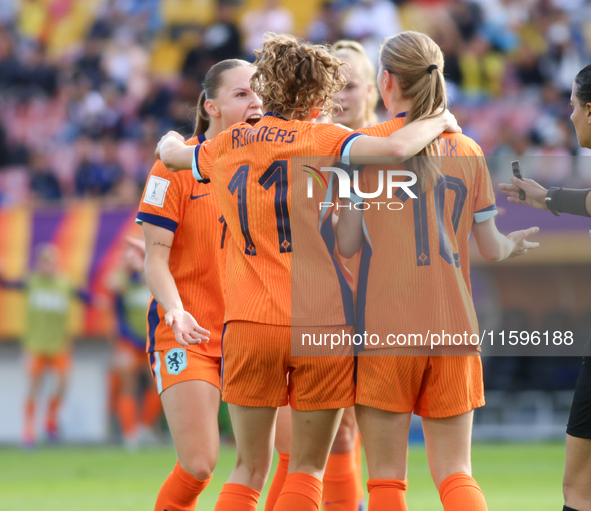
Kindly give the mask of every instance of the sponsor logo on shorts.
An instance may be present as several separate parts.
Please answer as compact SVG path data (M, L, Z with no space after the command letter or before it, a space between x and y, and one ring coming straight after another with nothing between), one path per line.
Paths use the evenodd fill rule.
M167 353L165 357L168 374L177 375L186 368L188 364L186 350L182 348L174 348Z

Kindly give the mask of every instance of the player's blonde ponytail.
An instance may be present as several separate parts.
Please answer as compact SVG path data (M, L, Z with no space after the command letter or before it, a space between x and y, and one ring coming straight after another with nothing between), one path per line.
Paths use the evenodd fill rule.
M406 115L405 124L419 120L440 115L443 111L436 113L439 108L446 109L447 105L446 83L443 76L444 58L440 48L431 38L424 34L412 31L406 31L386 39L382 45L380 53L380 60L384 69L394 75L401 90L402 95L410 100L412 105ZM440 176L439 164L438 160L439 148L437 144L432 143L414 157L406 162L406 167L417 174L420 189L423 193L429 186L435 184Z
M207 73L203 85L203 89L198 99L197 106L196 123L193 138L206 132L209 127L210 119L205 107L205 102L209 99L215 99L219 89L223 82L223 75L225 71L239 67L249 67L251 64L243 60L237 59L228 59L219 62L212 66Z

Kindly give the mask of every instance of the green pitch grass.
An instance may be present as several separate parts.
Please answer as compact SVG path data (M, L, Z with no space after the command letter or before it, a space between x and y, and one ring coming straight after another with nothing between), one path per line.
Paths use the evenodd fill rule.
M130 453L115 447L79 448L43 448L30 452L9 448L0 449L0 511L151 511L159 488L175 463L175 455L172 447L147 450L136 453ZM473 473L483 489L491 511L519 511L533 508L537 511L555 511L562 508L561 483L564 461L564 445L559 443L537 444L476 444L473 449ZM438 496L430 478L424 448L417 446L410 449L408 504L411 511L442 510ZM217 495L233 467L234 449L225 445L221 450L219 463L211 483L199 500L198 511L213 510ZM264 492L258 509L264 509Z

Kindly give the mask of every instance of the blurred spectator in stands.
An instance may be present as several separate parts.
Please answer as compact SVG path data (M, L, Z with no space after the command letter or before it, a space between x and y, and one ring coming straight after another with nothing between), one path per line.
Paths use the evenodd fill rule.
M103 154L101 161L94 160L92 153L91 155L92 143L89 139L82 139L79 144L80 158L80 162L76 171L75 180L76 192L78 196L87 197L95 197L104 196L113 190L123 177L123 172L117 158L117 145L110 137L104 137L101 142L101 146Z
M242 31L244 35L244 42L242 50L245 58L251 61L254 61L253 51L261 46L265 32L284 33L291 33L293 29L293 17L290 11L280 6L280 0L263 0L263 4L261 8L247 12L242 20L241 25Z
M16 18L17 12L17 0L0 0L0 25L5 26L12 25Z
M12 163L11 158L10 152L7 141L7 133L0 115L0 169Z
M488 40L478 35L476 35L469 41L461 55L459 63L462 77L462 89L468 96L479 99L498 97L502 92L502 83L505 66L505 58L502 53L494 50Z
M549 47L543 62L543 67L547 73L548 78L552 80L556 86L562 93L570 95L572 87L572 78L587 63L588 55L583 55L582 49L578 47L579 41L575 41L575 32L566 19L561 19L549 25L546 36Z
M400 32L402 29L400 22L396 5L388 0L361 0L353 5L348 11L343 22L342 29L344 38L357 40L362 43L371 60L377 62L381 42L384 38Z
M138 114L140 119L144 122L152 121L154 120L162 125L161 129L164 130L170 125L171 121L169 113L170 105L172 98L171 92L154 77L149 81L149 88L145 97L140 106Z
M105 102L103 111L101 112L99 122L99 128L101 136L106 136L117 140L123 138L124 134L124 99L122 94L117 85L113 83L108 83L102 86L101 92Z
M84 42L83 52L76 62L75 68L78 73L88 79L94 89L98 89L104 79L104 75L101 66L101 60L102 40L95 38L91 38Z
M209 55L212 61L207 67L208 69L214 64L222 60L236 58L240 58L241 54L241 34L239 29L234 20L236 16L237 4L235 0L220 0L218 4L216 15L216 20L211 26L207 27L203 35L203 45L204 49Z
M66 81L63 86L67 104L66 108L67 112L67 121L61 135L64 141L70 142L82 134L97 136L100 134L100 125L99 120L101 115L105 108L105 101L102 95L97 91L92 89L92 84L89 79L84 76L76 75Z
M132 97L141 101L147 92L148 86L149 57L146 49L137 43L135 36L131 29L123 26L118 28L115 32L112 40L108 42L104 50L102 63L104 71L109 78L120 87L125 90Z
M62 193L60 184L49 164L47 155L45 151L35 151L31 154L29 167L31 179L30 180L30 188L31 192L35 198L48 201L58 200L62 198Z
M338 8L333 1L327 0L322 3L318 13L311 23L308 30L308 38L312 43L320 44L326 42L333 43L342 38L342 34L340 24L334 21L338 20L340 14Z
M172 122L171 129L180 133L186 138L190 136L194 131L194 127L196 111L195 109L196 105L196 100L192 103L188 103L187 101L177 97L174 97L170 104L169 112Z
M13 37L9 30L4 28L0 28L0 89L2 93L11 92L11 89L18 83L19 73L19 63L15 53L15 46Z
M47 24L49 20L49 9L48 2L40 0L21 0L20 5L20 10L17 25L18 32L24 37L35 41L40 42L45 34L47 28Z
M51 98L56 93L57 85L57 69L51 64L47 58L45 49L42 44L32 44L26 51L22 60L19 72L19 97L25 97L32 96L41 94Z

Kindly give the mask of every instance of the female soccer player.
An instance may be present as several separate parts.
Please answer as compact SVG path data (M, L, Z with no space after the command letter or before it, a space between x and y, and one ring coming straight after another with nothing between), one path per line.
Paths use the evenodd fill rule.
M326 466L323 481L323 505L333 511L357 511L363 497L361 461L361 445L353 407L344 410L343 417L336 434ZM375 69L361 45L357 41L340 40L333 47L333 52L345 65L341 69L347 80L346 86L334 95L335 102L340 106L333 113L331 121L354 130L378 123L375 109L377 102L377 88L375 82ZM280 492L288 470L291 435L291 408L288 406L279 408L276 429L275 446L279 455L278 465L265 504L265 511L272 511ZM357 259L353 258L350 262L344 260L344 265L349 269L357 269Z
M339 249L347 257L362 247L357 296L357 333L377 334L383 346L393 333L396 339L434 332L478 334L477 321L470 293L468 249L468 236L472 231L482 255L489 260L500 260L523 253L538 244L526 241L526 237L537 232L537 228L512 233L505 237L495 227L496 206L488 171L480 149L471 139L459 134L442 134L428 150L429 155L437 149L441 156L440 170L424 158L406 163L417 174L418 184L411 186L415 199L405 192L396 195L396 202L405 205L396 211L372 208L370 202L384 199L368 199L369 208L341 209L337 230ZM367 457L369 476L369 511L405 510L407 447L411 411L422 417L430 470L446 511L483 511L487 507L482 492L471 476L470 457L472 410L484 404L481 361L479 356L404 356L403 348L369 350L374 356L358 356L356 411ZM359 130L364 133L387 135L433 115L436 110L447 105L443 68L443 56L438 46L425 34L405 32L385 40L381 49L378 82L381 95L393 119L376 127ZM361 172L359 189L364 192L377 190L378 173L366 168ZM352 197L354 204L363 199Z
M566 443L566 465L563 482L563 489L565 504L562 511L591 511L591 356L585 356L577 382L567 428ZM531 179L519 180L512 178L512 184L499 184L500 189L509 196L508 200L515 203L529 205L537 209L549 209L555 214L563 213L591 217L591 189L580 190L557 188L546 189ZM580 147L591 148L591 65L588 65L577 74L572 87L571 104L573 111L571 117ZM519 189L525 190L526 198L523 202L519 199Z
M349 313L350 291L334 258L331 213L321 218L318 204L311 200L297 212L290 209L291 189L306 189L307 173L291 165L291 156L310 155L340 156L354 160L363 155L384 155L397 163L414 154L445 129L457 129L450 113L414 124L388 138L362 137L336 125L310 123L320 112L331 113L333 95L344 86L345 79L340 72L341 62L322 46L301 42L288 35L269 35L257 55L256 70L250 84L261 97L266 114L255 129L246 124L237 125L194 150L184 145L177 134L171 133L160 141L157 151L166 167L175 172L191 166L197 180L209 179L231 235L226 276L226 323L223 344L222 398L228 402L237 443L237 464L218 500L216 511L254 510L271 464L277 406L292 404L292 443L289 472L274 511L319 509L324 468L343 409L353 405L353 361L351 357L291 356L292 334L296 340L312 329L320 335L347 331L354 320ZM301 251L313 262L296 285L316 291L292 300L291 250ZM313 188L318 197L326 193L318 182ZM298 222L290 222L292 212L298 214ZM334 302L334 296L343 296L343 301Z
M226 224L215 202L211 186L196 182L189 171L175 174L169 173L160 161L151 170L137 217L143 226L146 248L145 270L148 284L153 295L148 314L148 355L177 453L178 463L161 488L155 507L156 511L194 511L199 495L207 485L217 461L219 448L218 412L220 399L221 341L224 313L223 273L225 266L225 249L228 240ZM198 117L194 137L186 143L193 146L212 138L239 121L254 124L261 118L261 102L248 83L255 69L249 63L239 60L227 60L214 65L207 74L198 104ZM193 312L203 328L199 327L189 311ZM196 339L197 345L188 344Z
M23 347L27 357L27 369L29 377L23 435L23 447L28 448L34 447L36 442L35 421L36 401L45 373L53 369L57 378L57 386L49 401L45 423L46 434L49 441L57 441L59 437L58 417L67 384L67 379L71 363L70 346L71 337L68 332L67 325L72 299L74 295L86 303L91 303L90 295L84 290L74 288L67 278L59 273L59 252L57 246L50 244L43 244L38 247L36 253L35 271L23 280L15 281L6 280L0 274L0 288L24 290L27 297L27 328L23 340Z
M130 449L136 449L141 442L148 442L153 435L153 427L161 413L162 407L155 385L150 385L143 392L140 418L137 396L141 375L150 369L145 364L145 353L147 332L146 321L146 309L151 296L145 280L143 269L145 249L130 245L125 250L122 267L118 269L109 276L107 286L113 295L117 322L117 339L113 356L113 370L117 382L114 401L116 411L125 446Z

